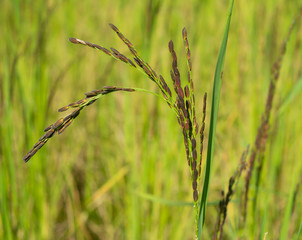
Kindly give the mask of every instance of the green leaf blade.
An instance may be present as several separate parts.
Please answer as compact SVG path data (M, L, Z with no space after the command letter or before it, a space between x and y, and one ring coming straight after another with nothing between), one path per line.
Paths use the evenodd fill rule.
M211 113L208 143L207 156L205 172L203 187L198 219L198 239L201 239L202 230L205 220L205 216L207 203L207 199L209 190L210 178L211 171L213 159L215 139L216 126L218 113L222 75L228 38L228 36L230 25L234 0L232 0L229 9L228 16L221 45L220 48L216 66L214 80L213 88L212 101Z

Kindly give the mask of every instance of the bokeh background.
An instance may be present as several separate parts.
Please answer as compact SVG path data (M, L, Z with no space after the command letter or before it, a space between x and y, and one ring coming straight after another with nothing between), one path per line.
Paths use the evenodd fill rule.
M191 50L197 107L197 117L202 118L202 98L207 91L210 99L216 61L226 19L229 0L203 0L93 1L38 1L2 0L0 14L1 43L0 48L0 208L0 239L181 239L194 239L194 214L190 173L187 163L181 130L173 112L161 99L146 93L117 93L106 96L85 110L62 135L53 137L27 164L23 164L22 158L43 133L43 129L63 116L57 109L84 97L83 93L108 85L143 88L158 92L155 85L140 72L96 50L70 43L67 38L74 37L101 45L107 48L113 47L129 57L129 51L107 24L114 23L134 45L142 57L171 84L169 77L171 61L167 43L172 38L178 55L181 75L185 77L186 65L181 31L183 27L187 27ZM235 1L223 77L211 187L203 239L211 239L213 235L221 190L227 190L229 179L237 168L241 154L248 144L253 144L265 105L272 65L277 58L284 38L302 3L297 0ZM237 187L235 195L228 209L228 215L224 229L225 239L262 239L266 231L269 239L295 239L298 233L302 214L301 182L302 168L302 138L301 109L302 23L300 18L288 44L276 92L271 119L271 128L260 180L257 204L253 204L254 181L252 182L246 227L240 226L241 216L240 201L244 184L244 174ZM206 133L209 126L210 104L208 100L206 124Z

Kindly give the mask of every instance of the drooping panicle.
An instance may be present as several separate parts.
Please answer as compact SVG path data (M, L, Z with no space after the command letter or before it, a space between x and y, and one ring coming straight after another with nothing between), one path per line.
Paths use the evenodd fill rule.
M111 48L111 51L99 45L90 43L90 42L85 41L75 38L69 38L69 41L75 44L79 44L87 46L95 49L100 50L106 54L113 57L114 58L134 67L136 67L136 66L132 61L122 54L117 50L113 48Z
M172 59L172 69L170 73L173 84L174 90L176 94L176 101L174 105L178 114L178 121L183 131L184 143L185 145L187 158L189 167L190 167L192 179L193 197L195 204L198 200L198 186L200 167L197 160L197 150L196 137L199 131L199 126L196 119L195 108L194 85L191 77L192 65L191 58L191 54L187 37L187 33L186 29L183 29L183 36L186 53L187 64L188 68L188 81L184 88L180 87L182 82L180 77L180 73L178 67L178 62L176 53L174 49L173 41L169 41L169 51L171 55ZM202 140L203 138L203 130L202 132ZM204 124L202 129L204 130Z
M66 129L80 113L82 109L93 103L103 95L117 91L132 92L136 90L133 88L127 88L108 86L106 86L101 89L91 91L85 94L87 97L76 102L72 103L67 106L60 108L59 113L65 111L71 108L76 109L66 116L58 120L53 124L50 125L44 129L45 133L41 136L39 140L27 154L23 158L24 162L28 162L41 147L44 146L47 141L52 137L53 137L56 132L59 134L63 133Z
M144 61L138 54L132 43L123 35L117 27L112 24L109 24L110 26L113 30L118 36L127 46L131 53L133 54L134 58L133 58L136 63L140 66L146 75L159 86L162 91L163 91L162 87L160 83L160 79L159 79L157 74L156 73L147 62ZM122 57L124 59L119 59L121 60L125 59L121 56L119 54L119 58L121 58ZM128 60L131 65L132 63L129 58ZM115 52L114 50L114 54L117 54L116 50Z

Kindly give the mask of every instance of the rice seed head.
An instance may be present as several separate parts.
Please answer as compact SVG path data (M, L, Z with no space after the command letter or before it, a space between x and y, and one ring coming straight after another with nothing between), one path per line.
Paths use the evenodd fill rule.
M117 50L113 48L110 48L112 52L112 56L113 56L118 59L126 63L128 63L133 66L136 67L127 57L122 54Z
M184 139L185 137L184 142L187 147L188 146L187 135L187 133L185 129L182 130L183 133Z
M44 147L45 142L44 141L40 141L35 147L35 149L38 151L43 145Z
M188 49L187 52L187 56L188 60L189 70L192 71L192 67L191 56L190 49Z
M135 89L131 88L124 88L123 91L132 92L137 91Z
M79 107L78 109L74 110L70 115L71 118L76 118L79 114L81 110Z
M112 56L112 53L107 49L103 47L97 45L96 47L95 45L95 47L103 52L109 56Z
M78 100L78 101L74 103L77 105L81 105L86 102L87 102L87 99L83 98L85 99Z
M23 160L25 163L29 161L32 156L37 152L37 149L35 148L33 149L31 149L23 158Z
M189 98L190 95L190 91L188 85L186 85L184 89L185 90L185 94L186 98Z
M177 93L177 88L175 82L175 76L173 71L171 69L170 71L170 75L173 82L173 86L176 93Z
M85 92L86 98L90 98L98 95L99 94L95 91L91 91L86 93Z
M182 31L183 38L186 40L187 40L187 31L185 27L184 27Z
M204 101L203 107L204 119L205 117L206 107L207 95L207 91L204 95L203 103Z
M194 86L193 81L190 81L190 87L192 92L194 92Z
M180 87L178 87L177 90L178 90L178 94L180 98L184 98L184 93L182 88Z
M196 190L194 190L193 194L193 198L196 203L198 200L198 191Z
M76 102L69 104L68 107L74 108L82 106L84 104L88 101L87 98L83 98L85 99L81 99Z
M59 119L59 120L52 125L52 130L55 130L61 127L63 123L64 119L62 118Z
M65 106L63 107L59 109L58 108L58 112L63 112L69 109L71 107L67 106Z
M197 135L199 130L199 126L196 120L196 118L194 118L194 125L195 131L195 135Z
M174 51L174 47L173 42L174 41L170 40L168 45L170 53L172 54Z
M195 162L197 158L197 152L195 148L192 153L193 159ZM196 166L195 167L196 169Z
M72 113L70 114L65 117L64 118L64 123L65 123L70 119L72 118L71 114L72 116Z
M136 66L128 57L127 59L128 61L132 66L136 68Z
M25 163L29 161L40 148L47 142L49 138L51 138L55 132L56 131L50 128L39 140L36 144L35 143L33 147L23 158L23 160Z
M110 90L114 90L118 87L114 86L103 86L103 89Z
M119 56L118 54L118 59L125 63L129 63L128 58L123 55L124 54L120 54Z
M79 43L76 38L70 37L69 36L69 41L75 44L78 44Z
M189 130L190 123L189 119L186 119L185 124L185 129L188 130Z
M180 74L177 68L177 65L176 68L172 71L174 71L175 79L176 86L179 87L181 86L180 78Z
M149 71L150 69L152 73L155 78L158 79L158 77L156 73L151 67L148 63L145 63L149 69Z
M166 94L168 94L171 98L172 96L171 91L166 82L162 76L161 74L160 76L161 84Z
M192 83L190 82L192 82L191 79L191 75L190 71L187 71L187 77L190 85L190 87Z
M119 56L120 54L121 53L117 50L113 48L110 48L110 49L115 56Z
M119 29L114 25L111 23L109 23L109 26L117 33L119 33Z
M143 68L143 64L144 65L142 61L138 58L135 57L133 58L135 62L136 62L139 67Z
M193 190L196 190L197 188L197 182L194 182L193 180L192 185Z
M38 142L34 144L33 148L35 148L43 141L39 140Z
M103 51L105 49L101 46L96 44L93 44L93 47Z
M194 160L193 158L192 165L191 166L192 170L195 170L197 165L196 159Z
M196 181L198 176L198 173L196 169L194 169L193 174L193 180Z
M63 133L68 126L72 123L73 119L70 119L66 121L62 127L58 130L58 134L59 134Z
M142 68L144 71L149 77L153 82L154 80L152 74L152 72L145 63L142 65Z
M76 107L78 107L79 103L78 105L75 101L75 103L72 103L68 105L69 109L71 106L71 108Z
M196 149L196 142L195 138L192 138L191 141L192 150Z
M44 139L48 139L52 137L54 135L55 131L56 130L51 129L47 131L44 136Z

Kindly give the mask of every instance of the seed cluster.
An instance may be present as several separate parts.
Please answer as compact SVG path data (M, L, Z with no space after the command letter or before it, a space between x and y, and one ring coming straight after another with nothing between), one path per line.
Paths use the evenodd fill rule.
M71 108L75 108L75 110L63 118L61 118L57 121L44 129L45 133L33 147L23 158L24 162L28 162L43 145L56 133L61 134L72 122L80 113L83 108L92 104L103 95L114 92L119 91L132 92L136 90L132 88L125 88L110 86L106 86L101 89L92 91L85 94L86 98L80 100L63 107L58 110L59 112L63 112Z
M169 50L171 54L172 58L172 69L170 73L173 84L174 90L176 94L176 100L173 106L177 111L178 122L182 128L183 135L187 158L187 161L191 171L192 180L193 196L194 201L197 202L198 198L198 184L200 176L202 159L203 144L204 136L205 123L206 104L206 100L207 94L204 95L203 115L202 122L202 126L200 130L200 157L199 166L197 166L197 149L196 137L199 130L199 126L196 119L195 109L195 105L194 86L191 76L192 70L191 55L188 41L187 36L187 30L184 28L182 32L183 36L184 44L186 52L186 56L188 69L187 76L187 84L182 88L180 73L179 73L176 53L174 48L173 40L169 42Z
M198 198L198 183L200 178L205 124L206 102L206 94L204 95L203 116L200 130L196 119L195 106L194 85L191 77L192 69L191 54L187 34L185 27L182 32L186 54L187 68L188 66L187 76L187 80L183 88L180 75L177 64L177 58L172 40L169 43L169 50L172 56L172 68L170 73L174 89L176 96L173 96L171 91L163 76L156 73L147 62L142 59L138 54L132 43L124 36L116 26L110 23L110 27L127 46L132 55L132 60L113 48L108 49L96 44L85 41L75 38L69 38L70 42L90 47L101 51L108 55L129 65L141 71L158 86L162 93L165 100L171 109L175 111L179 123L182 129L188 164L191 172L193 193L193 198L196 204ZM72 123L73 119L77 117L83 108L95 102L101 96L117 91L126 91L131 92L136 90L132 88L123 88L111 86L85 93L86 97L76 102L70 104L59 109L59 112L63 112L71 108L76 108L73 112L45 129L45 133L23 159L26 163L56 132L61 133ZM200 154L199 167L197 163L197 143L196 141L198 133L200 133Z

